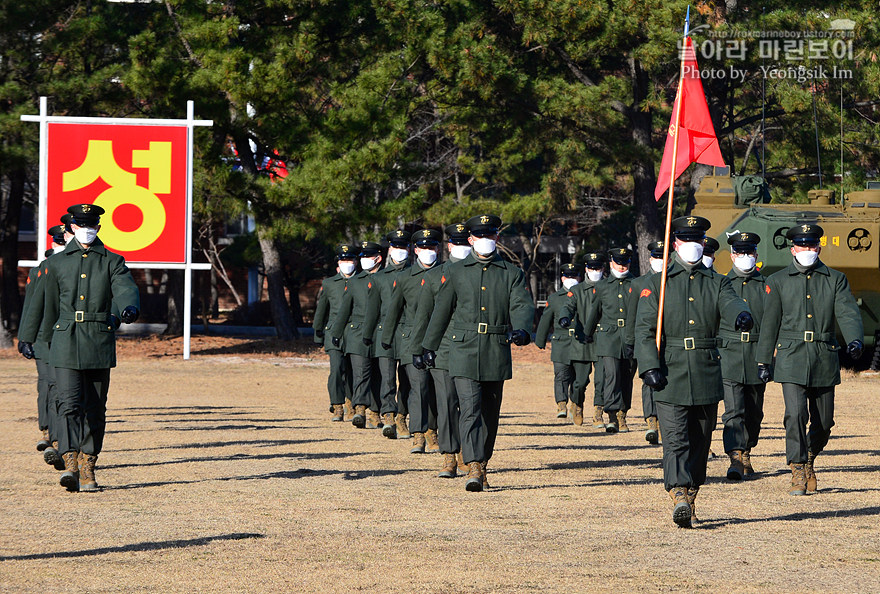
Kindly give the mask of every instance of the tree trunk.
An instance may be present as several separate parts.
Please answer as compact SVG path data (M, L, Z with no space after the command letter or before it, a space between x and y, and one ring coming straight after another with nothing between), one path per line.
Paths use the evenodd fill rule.
M2 258L2 286L0 292L0 347L5 348L13 346L14 331L18 326L22 304L18 281L18 232L25 186L26 174L24 168L16 167L9 172L9 187L2 203L0 223L0 258ZM42 231L37 228L37 234Z
M264 272L267 278L268 294L272 316L278 338L285 340L292 340L299 337L284 290L285 288L283 271L280 254L277 246L273 240L266 237L258 225L258 236L263 258Z
M180 270L169 270L166 289L167 303L167 316L168 326L162 335L171 336L179 336L183 334L184 310L183 304L184 290L184 271Z

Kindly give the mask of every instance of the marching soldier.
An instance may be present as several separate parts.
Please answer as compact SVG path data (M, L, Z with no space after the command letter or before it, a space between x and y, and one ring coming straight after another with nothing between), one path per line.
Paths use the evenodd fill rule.
M789 228L787 238L793 242L791 249L793 260L788 267L769 276L765 285L766 298L762 332L758 342L757 357L759 378L765 383L773 379L782 384L785 411L783 420L786 434L786 456L792 472L790 495L802 495L818 491L813 459L827 446L834 420L834 386L840 383L839 345L835 333L835 321L847 343L847 354L854 359L861 358L863 347L863 327L858 306L850 290L846 275L825 265L819 258L823 230L818 224L804 224ZM775 363L772 367L774 348L776 352Z
M328 389L333 416L331 421L342 422L344 417L344 405L351 392L351 370L350 361L340 346L333 345L331 336L326 335L341 306L344 293L352 276L356 270L355 258L360 248L352 245L342 244L337 246L335 255L339 271L337 274L324 280L319 295L313 322L314 342L322 344L330 359L330 372L328 380Z
M383 344L381 338L387 313L390 308L394 281L400 271L409 266L409 253L410 233L403 230L395 230L385 235L389 243L388 256L385 267L372 277L373 290L379 301L379 307L367 312L364 334L373 337L381 380L379 392L380 410L383 420L383 435L390 439L408 439L410 435L406 424L407 408L407 400L410 389L409 381L403 366L399 366L399 342L395 337L390 344Z
M567 316L565 307L571 295L570 290L580 282L580 268L571 263L563 265L561 272L561 289L548 296L547 305L543 312L536 331L535 344L540 349L544 349L552 328L551 343L551 359L554 369L554 395L557 406L557 418L566 418L569 400L574 401L575 370L571 358L571 344L574 340L575 328L562 328L559 324L560 319Z
M427 282L426 271L438 265L439 245L442 235L438 230L422 229L412 235L417 261L397 276L392 294L392 302L386 318L382 336L382 343L390 345L396 334L400 342L401 364L405 367L411 386L409 403L410 431L413 436L412 453L439 452L440 448L436 433L437 404L433 381L425 366L415 366L411 355L417 347L413 345L413 330L417 317L419 297ZM410 354L409 362L405 359Z
M493 453L498 426L504 381L512 377L510 342L519 346L528 345L535 307L526 287L524 271L501 258L496 249L501 218L493 215L481 215L469 219L466 224L473 253L463 260L449 266L449 277L442 279L436 306L425 334L423 356L426 364L432 368L444 334L452 321L452 346L449 357L449 370L454 382L460 405L460 434L464 462L469 466L465 490L478 492L487 487L486 467Z
M590 375L597 360L592 335L587 332L583 325L594 299L593 289L603 278L607 255L594 251L584 257L586 276L583 282L573 287L559 324L563 329L574 328L574 339L570 348L572 365L575 371L571 416L575 425L582 425L586 389L590 382ZM602 390L604 375L601 371L601 366L597 365L593 380L596 384L594 399L594 427L604 428L603 413L604 392Z
M651 277L662 270L664 245L662 239L651 243L647 246L650 253L649 261L651 268L648 272L633 280L631 287L632 293L635 297L635 303L627 310L626 323L626 335L625 344L635 345L635 327L637 318L638 302L638 296L642 290L648 287ZM645 434L646 441L653 445L658 445L660 438L656 407L654 401L652 388L643 382L642 389L642 405L643 415L648 427ZM638 363L634 360L633 365Z
M626 342L626 315L636 305L631 286L634 277L629 271L632 253L628 248L615 248L609 251L611 275L596 284L593 290L594 296L584 324L585 332L596 336L596 353L600 359L604 375L603 398L603 409L610 417L605 427L607 433L628 432L625 415L631 406L633 377L635 372L633 360L634 344Z
M706 268L702 262L702 249L709 221L701 217L689 216L672 221L676 254L668 270L663 312L661 349L657 350L656 337L661 275L652 276L647 287L640 291L636 328L636 354L642 379L654 389L654 397L663 438L663 470L665 487L673 501L673 522L682 527L690 527L694 513L694 504L699 488L705 481L711 436L717 421L717 406L723 395L722 375L716 339L720 320L735 320L733 327L737 332L750 331L752 322L748 306L733 290L729 279Z
M731 461L726 475L728 480L737 481L754 474L750 458L751 449L757 444L762 421L765 386L758 376L755 357L766 295L764 290L765 278L757 269L757 247L761 238L755 233L741 232L727 237L733 266L727 275L736 294L748 303L754 322L753 328L747 332L736 332L727 319L722 319L719 333L722 373L724 387L723 440L724 449Z
M380 269L382 260L380 244L373 242L365 241L361 243L359 256L361 271L353 275L348 281L339 309L329 329L332 346L343 349L350 362L352 373L352 404L354 411L351 421L356 428L378 429L380 407L377 395L379 390L380 376L378 361L374 358L373 331L368 329L364 319L375 316L379 308L378 296L373 291L373 277Z
M449 372L449 352L452 347L452 328L448 325L436 355L434 367L429 370L433 383L437 405L437 413L438 439L443 461L438 478L456 478L459 469L466 473L468 468L463 462L461 452L461 442L459 433L460 415L459 401L454 382ZM471 253L466 226L459 223L446 226L448 258L442 265L433 267L425 273L426 283L419 296L417 318L413 328L412 351L413 363L416 368L426 368L422 355L422 341L436 303L436 298L444 278L449 278L451 265L464 259ZM453 313L452 323L456 320Z
M108 250L97 236L102 208L91 204L80 204L69 208L75 240L68 242L65 250L47 260L43 282L43 303L35 302L29 307L20 332L20 341L33 344L41 326L50 345L48 363L55 368L58 436L59 448L66 468L59 482L70 491L98 491L95 468L105 434L107 397L111 368L116 366L115 330L120 323L112 313L114 306L120 311L121 323L133 323L139 315L139 296L137 287L122 257Z

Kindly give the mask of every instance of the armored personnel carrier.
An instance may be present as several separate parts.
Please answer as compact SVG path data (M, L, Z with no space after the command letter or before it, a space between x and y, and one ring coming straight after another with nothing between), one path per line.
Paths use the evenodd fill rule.
M836 198L834 190L810 190L808 204L769 204L769 195L760 177L732 178L720 167L713 174L704 177L695 195L696 205L692 213L706 218L712 222L710 233L719 241L721 248L716 255L715 268L722 273L727 273L732 266L726 241L728 235L740 231L756 232L762 239L759 249L759 267L766 276L789 265L792 258L785 235L789 227L810 222L821 225L826 234L822 239L821 259L828 265L845 273L861 310L864 326L866 347L875 347L871 369L880 369L880 279L880 182L869 182L867 190L848 193L842 201Z

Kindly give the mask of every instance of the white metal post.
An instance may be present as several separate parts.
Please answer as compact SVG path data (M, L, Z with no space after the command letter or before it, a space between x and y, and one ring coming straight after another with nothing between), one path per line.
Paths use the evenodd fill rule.
M39 160L38 205L38 222L36 232L36 246L37 252L35 260L38 263L45 259L48 224L47 201L48 175L48 116L47 97L40 97L39 133L40 137Z
M194 101L187 101L187 177L186 182L187 186L186 203L186 246L184 278L184 304L183 337L183 356L184 360L190 359L191 322L192 262L192 189L192 171L194 131L193 123L194 117Z

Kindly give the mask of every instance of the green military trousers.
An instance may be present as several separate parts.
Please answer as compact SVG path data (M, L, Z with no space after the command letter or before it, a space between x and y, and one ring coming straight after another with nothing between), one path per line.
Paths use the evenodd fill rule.
M412 388L406 368L402 361L397 360L397 377L398 381L397 388L397 413L406 417L409 413L409 400Z
M437 424L438 440L441 453L458 453L461 447L459 430L460 420L460 413L459 402L455 384L448 371L443 369L434 368L429 371L433 381L436 399L437 413Z
M656 401L660 430L663 437L663 469L665 489L668 491L674 487L700 487L705 481L712 434L717 422L717 404L685 406Z
M378 392L379 410L381 415L389 413L395 414L399 411L396 400L397 390L397 380L396 382L398 364L396 359L387 357L378 357L377 362L380 379Z
M40 430L48 430L51 439L55 439L55 434L53 431L53 418L51 402L54 397L54 369L45 358L37 358L35 361L38 375L37 392L38 425Z
M557 403L566 402L573 399L573 390L576 376L573 364L561 362L553 362L554 376L554 398Z
M729 453L736 450L749 450L757 445L759 435L764 414L763 411L765 384L744 384L730 380L724 379L724 406L725 410L722 416L723 428L723 438L724 452Z
M462 377L454 377L454 383L458 396L460 408L459 434L461 439L463 461L468 464L472 462L489 462L493 453L498 429L503 392L504 381L479 381Z
M618 411L628 411L631 407L632 398L633 380L636 369L635 361L630 359L602 356L600 361L597 365L597 369L601 367L603 371L602 389L603 395L603 401L602 405L605 412L614 413ZM597 387L601 384L597 381Z
M429 429L437 429L437 403L433 379L427 369L418 369L412 364L404 365L410 384L410 395L408 399L409 417L409 428L411 433L423 433Z
M654 400L654 393L653 388L643 383L642 390L642 398L643 418L647 419L649 417L657 417L657 412Z
M344 404L346 398L351 398L352 394L352 374L349 356L345 355L342 351L333 349L327 351L330 361L330 373L328 379L328 391L331 405L340 405Z
M590 375L593 369L593 363L590 361L572 361L571 363L575 373L575 378L572 391L571 401L578 406L583 406L585 398L586 389L590 382ZM602 405L601 400L598 405Z
M826 447L834 422L834 387L808 387L790 383L782 383L783 396L785 408L784 419L787 463L806 463L809 451L816 456ZM809 422L809 431L806 429Z
M352 394L351 399L353 405L362 405L376 412L380 410L378 395L381 383L381 377L378 359L367 357L352 353L348 355L350 361L352 373Z
M96 369L78 370L62 368L55 368L58 439L59 444L58 451L60 455L74 450L91 455L98 455L102 450L106 424L106 408L110 377L110 369Z

